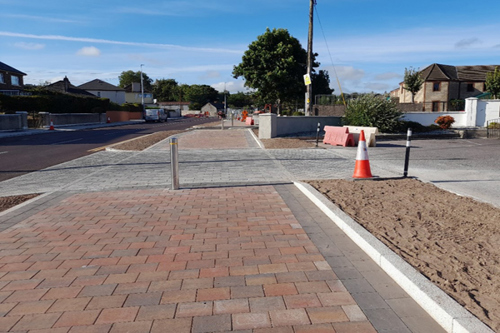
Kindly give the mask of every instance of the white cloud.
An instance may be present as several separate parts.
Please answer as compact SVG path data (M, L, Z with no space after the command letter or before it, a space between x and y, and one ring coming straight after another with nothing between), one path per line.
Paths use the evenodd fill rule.
M242 80L238 80L234 81L226 82L221 82L214 84L210 86L220 92L224 92L224 89L230 92L231 93L244 92L248 92L249 90L248 88L244 86L244 81Z
M59 23L80 23L80 22L72 20L55 18L42 16L27 15L17 14L2 14L4 15L0 15L0 16L16 18L31 20L35 20L48 22Z
M46 46L43 44L35 43L17 42L13 45L16 47L21 49L30 50L39 50L44 48Z
M100 56L101 52L100 50L93 46L89 46L91 47L84 47L77 51L77 55L84 56L96 57Z
M41 35L17 33L4 31L0 31L0 36L35 39L52 40L92 43L106 44L153 48L182 50L202 52L221 53L242 54L244 51L219 48L205 48L184 46L169 44L142 43L136 42L128 42L90 38L73 37L57 35Z
M199 79L212 79L221 77L221 73L218 71L210 70L208 71L207 71L199 77L201 78Z
M375 82L369 82L365 84L365 89L376 92L393 90L392 89L392 86L388 84Z

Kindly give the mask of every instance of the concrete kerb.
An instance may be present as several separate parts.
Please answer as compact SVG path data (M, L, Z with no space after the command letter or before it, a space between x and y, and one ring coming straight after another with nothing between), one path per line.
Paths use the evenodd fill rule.
M295 186L301 191L364 251L441 326L449 333L495 333L493 331L426 278L375 237L308 184L300 182L294 182Z

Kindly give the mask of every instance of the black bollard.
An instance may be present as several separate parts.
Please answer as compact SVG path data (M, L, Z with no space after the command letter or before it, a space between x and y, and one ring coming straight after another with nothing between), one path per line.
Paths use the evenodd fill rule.
M412 130L411 128L408 128L407 134L406 153L405 158L404 173L403 177L406 178L408 174L409 161L410 155L411 142Z

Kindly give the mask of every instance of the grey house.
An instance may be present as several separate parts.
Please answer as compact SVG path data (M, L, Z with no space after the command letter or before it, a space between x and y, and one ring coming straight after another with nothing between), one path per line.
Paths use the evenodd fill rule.
M20 95L24 89L24 85L23 78L26 74L0 61L0 93L7 95Z

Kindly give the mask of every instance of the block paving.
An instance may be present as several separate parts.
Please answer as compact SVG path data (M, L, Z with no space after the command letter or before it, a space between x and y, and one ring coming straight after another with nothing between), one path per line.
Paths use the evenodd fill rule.
M318 327L318 331L359 332L358 327L363 324L364 332L376 332L349 294L338 289L341 283L273 186L249 186L173 191L156 189L82 193L75 194L0 233L0 326L2 331L13 332L47 330L53 332L209 332L242 331L267 332L306 331Z

